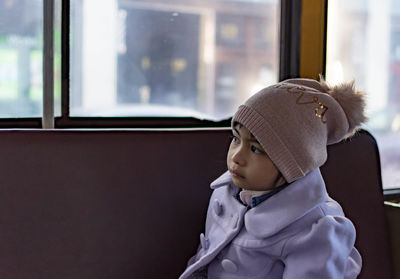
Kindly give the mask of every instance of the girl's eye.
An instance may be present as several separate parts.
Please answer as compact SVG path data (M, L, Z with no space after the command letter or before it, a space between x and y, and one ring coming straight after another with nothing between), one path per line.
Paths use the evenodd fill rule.
M239 138L235 136L232 136L232 142L237 143L235 144L239 143Z
M264 152L260 149L255 146L251 146L251 151L257 154L264 154Z

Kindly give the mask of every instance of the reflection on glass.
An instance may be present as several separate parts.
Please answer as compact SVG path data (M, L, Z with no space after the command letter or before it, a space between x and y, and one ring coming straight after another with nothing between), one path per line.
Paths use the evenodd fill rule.
M327 80L333 84L346 80L355 79L357 87L368 93L368 107L369 121L366 126L377 139L381 157L383 184L385 188L400 187L400 45L400 6L398 1L392 0L373 1L361 0L353 1L338 0L329 2L328 13L327 70Z
M71 0L71 116L191 116L209 119L220 119L229 117L243 101L253 93L254 89L277 81L278 73L278 40L279 0L249 1L185 1L181 0L135 1L111 0L107 1Z

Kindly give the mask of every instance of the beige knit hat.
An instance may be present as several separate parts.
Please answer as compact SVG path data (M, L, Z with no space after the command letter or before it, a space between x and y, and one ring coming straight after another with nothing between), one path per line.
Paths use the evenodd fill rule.
M254 135L286 180L290 183L305 175L310 171L323 165L327 158L326 146L340 141L354 134L358 126L367 120L364 113L365 105L365 97L363 93L354 89L354 82L346 83L332 87L328 86L326 82L307 79L290 79L263 89L248 99L245 104L241 105L232 120L232 126L236 122L241 123Z

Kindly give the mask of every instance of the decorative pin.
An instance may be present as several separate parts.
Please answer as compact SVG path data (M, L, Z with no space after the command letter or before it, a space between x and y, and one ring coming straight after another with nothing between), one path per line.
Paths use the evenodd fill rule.
M320 118L321 118L322 123L326 123L326 119L325 121L324 116L326 112L328 109L328 107L324 106L322 103L318 102L319 106L315 108L315 115ZM320 110L322 110L321 114L320 111Z
M326 122L325 118L324 117L328 109L328 107L323 104L319 101L318 97L316 96L313 97L312 100L304 100L304 95L307 90L306 88L299 86L295 86L297 87L286 87L287 92L293 94L299 94L299 95L296 100L296 104L303 105L316 103L318 105L314 109L315 116L321 119L321 122L325 124ZM278 86L274 88L278 88L282 87L282 85L278 85Z

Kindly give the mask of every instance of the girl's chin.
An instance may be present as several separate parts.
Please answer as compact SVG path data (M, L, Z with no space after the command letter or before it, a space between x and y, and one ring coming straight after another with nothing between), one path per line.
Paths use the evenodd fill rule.
M239 188L245 187L246 182L245 184L243 180L244 179L237 177L232 177L232 181L234 182L236 186L241 187Z

